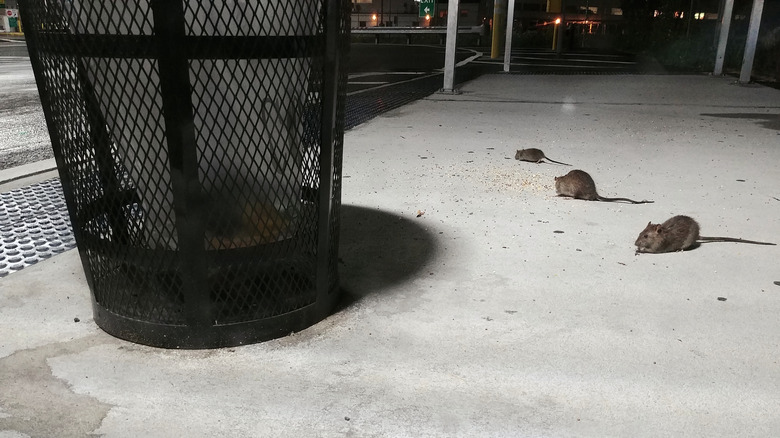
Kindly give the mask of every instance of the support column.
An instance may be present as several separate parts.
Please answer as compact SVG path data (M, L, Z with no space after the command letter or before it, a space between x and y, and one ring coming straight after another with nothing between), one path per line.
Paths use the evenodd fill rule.
M459 7L459 0L449 0L447 18L447 32L445 54L444 79L443 87L441 91L450 93L454 92L455 51L456 53Z
M505 41L504 54L504 72L510 72L511 54L512 45L513 25L513 20L515 5L515 0L509 0L507 16L506 37Z
M492 31L492 41L491 58L496 60L499 56L501 47L501 37L505 31L506 23L506 12L507 0L495 0L494 5L494 11Z
M756 47L763 9L764 0L754 0L753 7L751 13L745 49L742 65L741 73L738 81L743 84L750 82Z
M729 35L733 9L734 0L725 0L725 5L721 19L715 64L713 75L718 76L722 75L726 49Z

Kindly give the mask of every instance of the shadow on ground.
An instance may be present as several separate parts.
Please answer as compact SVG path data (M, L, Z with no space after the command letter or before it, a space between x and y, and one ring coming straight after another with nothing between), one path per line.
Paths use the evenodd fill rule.
M418 275L436 256L438 246L437 232L427 227L428 221L411 216L402 217L395 213L361 206L343 205L341 212L341 232L339 266L343 295L341 309L363 297L411 279Z
M768 129L780 131L780 114L754 113L701 113L702 116L722 118L743 119L752 119L761 127Z

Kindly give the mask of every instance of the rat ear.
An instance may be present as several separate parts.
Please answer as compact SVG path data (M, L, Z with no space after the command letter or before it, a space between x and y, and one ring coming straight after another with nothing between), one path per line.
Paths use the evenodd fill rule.
M661 233L663 230L662 226L660 225L662 224L658 224L656 225L655 226L655 231L659 233Z
M647 227L650 227L652 224L650 220L647 225Z

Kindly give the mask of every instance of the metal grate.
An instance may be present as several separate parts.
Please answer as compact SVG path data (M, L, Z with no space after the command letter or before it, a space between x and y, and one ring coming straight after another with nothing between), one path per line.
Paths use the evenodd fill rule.
M76 243L71 230L71 226L59 180L51 179L30 186L0 194L0 278L75 247Z
M337 239L346 74L344 70L348 40L348 3L319 0L267 0L251 3L235 0L173 2L144 0L115 3L90 0L20 0L28 44L76 238L95 303L95 320L106 332L154 346L197 348L237 344L272 338L304 327L325 316L334 303L338 292Z

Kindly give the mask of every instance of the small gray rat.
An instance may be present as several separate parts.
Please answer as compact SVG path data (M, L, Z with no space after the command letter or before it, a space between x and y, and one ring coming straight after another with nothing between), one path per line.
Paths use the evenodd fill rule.
M655 201L642 200L644 201L637 201L626 198L609 198L601 197L597 192L594 180L587 172L577 169L571 171L565 175L560 177L555 177L555 184L556 192L559 196L563 196L592 201L595 200L609 202L623 201L635 204L652 203Z
M526 149L517 150L515 157L516 160L540 163L545 159L551 162L568 166L571 165L550 159L539 149L534 148L530 148Z
M734 242L764 245L775 245L774 243L760 242L734 238L722 237L707 237L699 235L700 226L693 218L682 215L678 215L669 219L662 224L653 224L649 222L647 226L639 235L635 243L637 247L636 253L661 253L679 251L683 251L693 247L700 241Z

